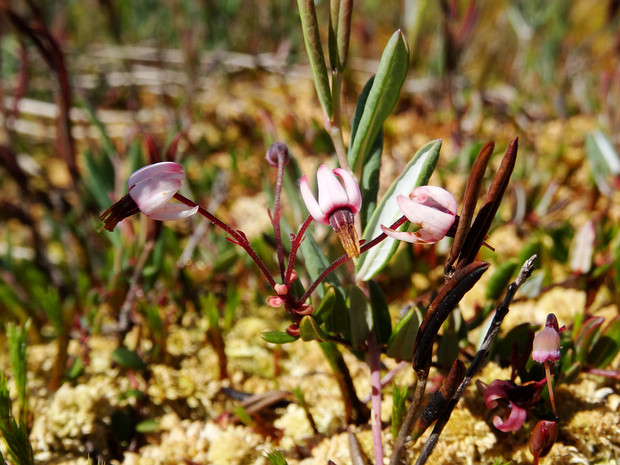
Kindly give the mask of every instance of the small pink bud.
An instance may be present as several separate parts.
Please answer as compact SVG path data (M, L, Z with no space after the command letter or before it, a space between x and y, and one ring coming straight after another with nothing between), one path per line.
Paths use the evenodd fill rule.
M449 192L437 186L422 186L415 189L408 197L400 194L397 198L398 204L403 213L412 224L420 226L419 230L414 232L396 231L381 224L381 228L385 234L395 239L415 243L434 244L447 235L456 220L457 202Z
M284 296L288 294L288 286L287 286L283 284L275 284L274 289L277 295L280 296Z
M555 315L551 313L547 317L545 328L538 332L535 336L533 343L532 359L539 363L543 363L548 360L554 362L558 361L560 358L560 348L561 350L559 331L560 331L557 319Z
M290 157L288 148L285 143L278 142L274 142L268 149L265 157L268 163L273 167L277 168L279 164L279 160L281 160L282 166L286 166L290 162Z
M285 300L278 296L270 296L266 298L266 300L267 304L272 307L276 308L281 307Z

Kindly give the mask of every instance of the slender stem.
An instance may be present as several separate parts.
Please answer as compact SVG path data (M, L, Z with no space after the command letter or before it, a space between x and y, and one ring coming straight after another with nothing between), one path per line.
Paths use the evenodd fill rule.
M305 232L313 220L312 216L308 216L304 222L301 226L297 234L292 242L291 249L289 256L288 265L286 270L284 279L283 283L288 286L290 285L292 273L294 269L296 257L299 248L303 240Z
M552 408L554 414L556 419L560 418L559 417L556 409L552 384L552 376L550 372L550 365L548 359L544 362L546 378L549 394L549 396Z
M371 331L368 340L368 365L370 369L371 395L371 423L373 442L374 456L376 465L383 465L384 454L382 441L381 412L381 372L380 351L377 340L375 331Z
M285 268L283 246L281 236L280 220L281 214L281 207L280 202L281 198L282 184L285 160L283 156L278 156L277 176L275 189L274 208L272 219L272 224L273 226L277 257L282 281L284 284L285 276Z
M400 464L402 455L405 450L405 444L411 430L418 411L421 406L421 402L424 394L428 378L428 372L424 371L416 372L418 379L414 395L414 398L409 408L402 424L398 435L394 444L393 453L390 461L390 465L396 465Z
M304 294L299 300L300 305L304 303L323 280L333 271L338 267L350 259L349 255L344 254L329 265L317 278L309 287ZM360 248L360 253L364 253L387 238L386 233L381 233L377 237L366 243ZM389 227L392 229L397 228L407 221L407 217L403 216Z
M234 243L242 247L259 268L273 289L276 283L274 279L264 263L256 253L249 243L245 235L234 229L209 212L201 206L180 194L176 193L173 197L188 206L193 207L198 207L198 212L204 217L231 236Z

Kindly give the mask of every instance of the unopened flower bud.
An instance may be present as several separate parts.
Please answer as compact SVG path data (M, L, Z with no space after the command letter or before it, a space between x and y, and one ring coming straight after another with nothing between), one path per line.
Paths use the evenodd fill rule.
M274 287L274 289L277 295L280 296L285 296L287 293L288 295L288 286L287 286L284 284L275 284Z
M279 162L281 159L282 166L286 166L290 162L290 157L288 148L286 144L279 142L274 142L268 149L265 157L268 163L272 166L277 168L279 166Z
M540 420L535 426L529 441L529 449L534 457L534 464L538 464L538 459L547 455L550 451L553 445L557 441L558 431L557 425L555 421Z
M555 315L551 313L547 317L545 328L536 334L534 340L533 344L532 359L539 363L543 363L548 360L555 362L560 359L560 340L559 331L560 331L557 319Z
M266 298L266 303L270 306L276 308L280 307L284 302L284 299L279 296L270 296Z

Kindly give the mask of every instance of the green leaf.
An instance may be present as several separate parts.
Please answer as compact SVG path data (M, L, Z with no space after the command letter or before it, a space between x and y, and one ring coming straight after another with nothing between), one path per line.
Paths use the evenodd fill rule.
M590 350L593 343L600 333L600 327L604 321L604 317L591 317L584 322L575 341L575 360L579 362L583 362Z
M113 351L112 356L113 361L123 368L131 369L139 371L145 370L147 369L147 365L137 353L124 347L119 347Z
M587 355L586 360L587 364L597 368L604 369L613 361L620 350L620 316L618 316L610 323L596 342L593 347Z
M319 324L324 322L327 318L332 312L337 298L336 295L336 291L334 287L330 286L327 290L324 297L316 310L313 311L312 316Z
M316 340L320 342L325 341L329 339L327 335L322 331L317 323L312 316L306 314L302 319L299 325L300 332L300 336L303 341L309 341Z
M368 242L382 233L380 225L390 226L403 215L396 201L397 195L408 195L413 189L427 183L437 163L441 146L441 140L435 140L420 148L405 168L402 174L393 182L377 207L364 231L363 238ZM357 279L365 281L370 279L385 266L397 249L399 242L391 238L387 238L360 256L356 268Z
M277 331L265 331L260 334L260 337L265 341L269 343L278 344L284 344L291 343L300 338L292 336L285 332Z
M607 178L611 175L616 175L620 174L620 158L612 145L605 135L599 130L592 132L585 135L585 147L586 155L590 162L593 176L598 187L601 192L608 196L612 194L613 190L608 183Z
M408 313L396 324L388 341L387 345L386 354L394 359L399 360L411 361L413 356L413 347L422 319L422 315L420 311L417 307L412 307Z
M356 286L349 287L349 310L351 333L351 344L355 347L360 347L367 339L373 326L373 317L369 302L363 292Z
M350 340L350 320L349 313L344 295L339 288L333 288L335 292L335 299L332 310L324 320L324 326L326 330L332 333L339 334L346 340Z
M380 129L371 147L368 155L362 164L359 186L362 194L362 207L360 213L362 224L362 229L365 228L372 214L375 210L377 203L377 195L379 187L379 175L383 145L383 131ZM373 75L366 83L358 99L352 122L351 133L351 141L355 140L360 121L362 117L369 93L375 79Z
M265 459L269 465L286 465L288 464L282 452L281 452L277 450L271 450L273 451L269 452L264 455Z
M398 30L391 37L383 52L376 75L367 99L356 136L352 142L348 155L348 161L354 171L366 158L373 144L387 117L394 108L409 68L409 52L407 43L402 31Z
M516 260L508 260L497 267L497 268L489 280L486 289L486 298L490 300L495 300L501 298L509 284L512 277L519 264Z
M157 420L153 419L147 419L138 423L135 428L136 432L145 434L146 433L151 433L156 431L159 427L159 423Z
M311 280L316 280L322 271L329 266L330 262L321 249L315 241L310 233L306 231L305 238L301 244L300 249L303 255L305 267ZM323 282L331 284L341 289L342 287L335 273L330 273ZM324 290L323 286L319 286L316 290L320 298L324 296Z
M318 97L325 115L331 119L333 112L333 105L328 75L321 43L314 2L314 0L298 0L298 5L305 45L309 60Z
M369 283L369 296L373 322L373 326L377 339L378 343L382 345L388 342L392 332L391 321L388 305L383 292L378 284L371 280Z

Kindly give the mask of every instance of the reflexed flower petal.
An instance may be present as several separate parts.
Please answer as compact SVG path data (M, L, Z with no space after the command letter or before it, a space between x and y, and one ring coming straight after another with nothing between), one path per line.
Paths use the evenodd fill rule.
M300 182L300 190L305 204L311 216L317 221L324 224L329 224L329 220L327 215L322 210L311 191L306 175L303 175Z
M498 416L493 417L493 423L496 428L503 432L518 431L521 427L525 421L527 414L526 410L519 407L511 403L510 405L511 409L509 417L505 420L503 420Z
M350 207L347 193L342 185L332 170L327 165L323 164L318 169L317 174L318 196L318 202L322 211L327 215L334 210L341 207Z
M152 213L147 215L150 219L161 221L166 221L183 219L193 215L198 211L199 206L192 207L179 203L168 203L159 208Z
M345 190L348 198L348 202L347 206L351 209L352 213L355 214L359 212L361 208L362 202L362 198L360 189L358 184L350 173L340 168L332 170L343 180Z
M140 181L131 188L129 194L144 214L150 215L168 203L181 186L181 180L174 177L166 177L162 179L158 178L153 178Z
M433 241L428 241L420 235L420 231L414 232L399 231L387 227L381 224L380 226L383 232L388 236L392 238L397 240L404 241L412 243L417 243L430 244L435 242Z
M485 405L489 408L493 408L497 407L496 399L504 399L508 400L508 391L515 386L507 380L494 380L484 391L484 397Z
M130 189L139 182L155 178L159 179L164 175L177 177L180 181L184 179L184 175L182 166L173 162L161 162L145 166L134 172L128 179L128 188Z

